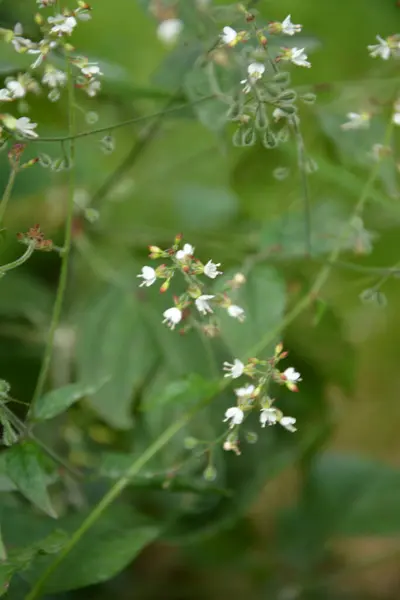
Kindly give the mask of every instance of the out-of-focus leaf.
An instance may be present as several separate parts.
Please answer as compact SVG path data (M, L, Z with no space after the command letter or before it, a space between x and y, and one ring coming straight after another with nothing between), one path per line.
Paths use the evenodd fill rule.
M0 315L8 318L25 317L33 323L40 325L47 322L49 312L51 311L52 301L52 295L50 290L48 289L35 278L25 273L23 275L13 270L7 277L0 281Z
M6 453L6 464L7 474L14 483L20 492L33 504L53 518L58 518L51 503L47 490L47 477L41 461L41 452L31 441L25 441L8 449Z
M46 394L40 398L33 408L33 416L35 420L43 420L50 419L65 411L76 402L87 396L95 393L104 385L105 381L95 384L90 384L82 382L74 383L52 391Z
M132 426L131 403L135 388L141 385L158 357L157 348L151 339L143 318L139 302L135 297L134 292L112 287L105 291L104 287L96 297L91 298L82 314L79 329L80 334L78 339L77 362L79 377L82 381L100 381L106 377L111 378L87 400L90 404L106 422L117 428L126 429Z
M186 231L189 230L198 230L204 226L210 231L226 226L236 216L239 206L239 202L237 197L230 189L187 184L179 188L177 192L175 201L176 207Z

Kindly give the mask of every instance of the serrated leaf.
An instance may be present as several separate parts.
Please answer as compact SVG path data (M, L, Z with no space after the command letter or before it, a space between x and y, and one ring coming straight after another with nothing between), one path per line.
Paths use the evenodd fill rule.
M80 382L68 385L50 392L40 398L33 408L33 416L35 420L45 420L50 419L64 412L75 403L85 397L96 393L105 383L107 379L103 379L103 381L97 384L92 384Z
M41 463L41 452L32 442L26 441L9 449L6 451L6 466L7 474L14 483L20 492L33 504L53 518L58 518L52 506L47 490L47 475Z

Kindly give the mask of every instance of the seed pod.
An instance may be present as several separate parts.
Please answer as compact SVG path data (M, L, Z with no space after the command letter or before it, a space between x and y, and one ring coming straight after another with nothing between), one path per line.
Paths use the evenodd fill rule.
M248 127L250 128L243 129L242 132L242 145L246 147L253 146L256 142L257 136L256 138L256 133L254 127Z
M277 140L278 144L282 143L286 143L289 139L290 135L289 127L285 126L278 131L277 136Z
M290 103L288 104L295 102L296 98L297 100L297 95L295 91L291 89L283 91L278 97L279 102Z
M279 84L284 86L289 85L290 81L290 74L287 72L284 71L277 73L272 77L273 81Z
M42 167L47 168L52 166L52 161L51 157L47 154L43 153L40 153L39 156L39 163Z
M239 119L242 113L242 104L238 101L234 101L230 107L229 108L227 114L227 119L230 120L234 121Z
M316 100L316 95L313 93L308 93L301 96L300 95L300 99L303 103L308 104L314 104Z
M261 104L259 104L256 111L255 120L255 128L258 130L265 130L268 125L268 119L266 111L265 106L262 102Z
M296 107L294 105L290 104L279 104L279 108L286 114L292 116L290 115L294 115L297 111Z
M265 130L265 131L262 137L262 142L265 147L269 149L272 149L276 147L278 142L277 143L277 139L275 135L269 127Z
M106 154L111 154L115 149L115 140L113 136L109 135L105 136L104 136L100 142L100 144L102 151Z
M240 125L235 131L232 137L232 141L233 145L237 147L241 147L243 146L242 139L242 128Z

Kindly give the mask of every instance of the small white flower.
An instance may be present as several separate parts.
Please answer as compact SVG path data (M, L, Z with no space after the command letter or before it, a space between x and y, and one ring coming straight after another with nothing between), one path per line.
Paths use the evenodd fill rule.
M235 389L234 391L238 398L243 399L249 398L253 393L255 389L255 386L251 384L248 385L240 388Z
M268 424L269 425L273 425L277 423L277 412L275 409L271 408L265 408L261 410L260 415L260 422L262 427L264 427Z
M176 307L173 307L168 309L163 313L164 319L162 322L167 324L168 327L172 330L174 329L177 324L181 321L182 317L182 311Z
M0 102L5 101L12 101L9 90L5 88L1 89L0 90Z
M89 97L93 97L97 95L101 88L101 82L92 78L88 81L88 84L84 86L84 90L85 90Z
M186 243L185 245L184 243L183 249L177 251L175 255L176 259L180 260L184 260L186 257L190 257L194 254L195 248L191 245Z
M227 310L227 311L229 315L230 316L239 320L239 322L243 322L245 318L245 310L240 307L236 305L230 305Z
M21 117L15 120L14 128L17 132L26 137L33 138L37 138L38 134L34 130L37 126L37 124L30 121L29 117Z
M142 267L142 273L136 276L139 278L142 278L143 280L139 287L145 286L148 287L152 285L156 280L157 278L155 270L151 267L147 266L143 266L145 267Z
M280 57L282 60L286 60L291 61L294 65L310 68L311 64L307 59L307 55L304 51L304 48L299 49L295 47L291 48L292 49L287 49L282 53Z
M241 81L240 83L245 85L243 92L245 93L249 93L253 84L260 79L265 71L265 65L258 62L253 62L248 67L248 78Z
M81 71L84 76L88 77L99 76L103 75L98 64L94 63L88 63L87 65L81 68Z
M209 278L214 279L220 274L222 274L222 272L217 270L221 263L213 263L210 259L207 264L204 267L204 274L209 277Z
M230 421L230 426L231 428L242 423L244 417L244 413L243 412L240 408L236 407L231 407L226 410L224 422L231 420Z
M10 97L13 98L23 98L26 94L26 90L25 88L19 81L15 80L11 80L6 84L8 91L9 89Z
M236 31L232 28L228 26L225 26L221 35L221 38L224 44L230 45L234 45L236 43L238 35Z
M51 88L56 88L59 86L63 86L66 84L67 78L66 74L62 71L52 67L48 67L45 72L42 79L42 83L49 86Z
M296 383L297 382L302 381L302 379L299 372L295 371L294 367L289 367L283 372L283 376L284 374L286 380L292 383Z
M400 126L400 113L398 112L397 112L393 114L392 120L394 124Z
M302 25L298 24L293 24L291 21L291 15L288 15L281 24L282 28L282 33L292 36L296 33L301 31L302 27Z
M292 417L282 417L279 422L279 424L289 431L292 432L296 432L297 428L294 426L296 422L296 419Z
M214 295L200 295L195 301L195 303L196 307L201 314L205 315L208 313L213 313L213 311L209 304L209 300L215 297Z
M287 114L281 109L279 108L275 108L272 114L273 117L276 122L280 120L282 118L287 118Z
M34 45L31 40L23 37L23 29L21 23L17 23L14 28L13 33L14 34L11 42L16 52L20 53L24 51Z
M384 39L377 35L376 38L378 40L379 44L372 45L368 45L368 50L371 57L379 57L384 60L388 60L391 54L391 50L388 41Z
M223 376L226 377L230 377L233 379L239 378L243 373L245 367L243 363L238 359L234 359L234 360L233 364L229 363L225 361L223 364L223 370L225 371L229 371Z
M172 18L162 21L157 28L157 37L163 42L167 44L171 44L175 43L179 36L183 28L183 22L179 19Z
M347 115L348 121L342 124L341 125L341 129L345 130L360 129L364 129L369 127L371 115L366 112L359 113L349 112Z
M74 29L77 24L75 17L71 16L65 16L61 14L52 17L48 17L48 22L51 26L50 33L60 36L64 34L71 35Z

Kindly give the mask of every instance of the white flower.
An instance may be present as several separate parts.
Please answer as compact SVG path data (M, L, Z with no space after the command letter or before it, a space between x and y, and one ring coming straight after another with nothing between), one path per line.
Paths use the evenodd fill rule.
M398 112L397 112L393 114L392 120L394 124L399 125L400 125L400 113Z
M296 432L297 428L293 426L296 422L296 419L292 417L282 417L279 422L281 426L282 426L286 429L291 432Z
M299 372L295 371L294 367L289 367L283 372L283 376L284 374L286 380L292 383L302 381L302 379Z
M48 22L51 26L50 33L60 36L64 34L71 35L74 29L77 24L75 17L71 16L65 16L61 14L52 17L48 17Z
M234 45L236 43L238 35L236 31L232 28L228 26L225 26L221 35L221 38L224 44L230 45Z
M214 295L200 295L195 301L195 303L196 307L201 314L205 315L208 313L212 313L213 311L209 304L208 300L209 300L215 297Z
M184 244L183 249L177 251L175 255L176 259L180 260L184 260L187 257L193 256L195 248L192 245L188 244Z
M181 321L182 317L182 311L176 307L173 307L168 309L163 313L164 319L162 322L167 324L168 327L172 330L174 329L177 324Z
M240 408L236 407L231 407L226 410L224 422L230 420L230 426L231 428L242 423L244 417L244 413L243 412Z
M15 120L14 128L17 132L26 137L33 138L37 138L38 134L34 130L37 126L37 124L30 121L29 117L21 117Z
M261 410L260 415L260 422L262 427L265 427L268 423L268 425L272 425L276 424L277 420L277 412L275 409L271 408L265 408Z
M81 68L81 71L83 75L88 77L99 76L103 75L98 64L94 63L88 63L87 65Z
M143 280L139 287L145 286L148 287L152 285L156 280L157 278L155 270L151 267L147 266L143 266L145 267L142 267L142 273L136 276L139 278L142 278Z
M249 93L253 84L259 79L260 79L265 71L265 65L258 62L253 62L248 67L248 78L241 81L240 83L245 85L243 92L245 93Z
M234 391L238 398L243 399L250 397L253 393L255 389L255 386L251 384L248 385L240 388L235 389Z
M245 318L245 310L240 307L236 305L230 305L227 310L228 314L232 317L237 319L241 322L243 322Z
M291 15L288 15L281 24L282 29L282 33L292 36L296 33L301 31L302 27L302 25L298 24L293 24L291 21Z
M51 88L55 88L59 86L64 86L67 80L66 74L62 71L52 67L48 67L45 72L42 79L42 83L49 86Z
M19 53L25 51L33 45L33 42L29 39L22 37L23 29L21 23L17 23L14 28L13 33L14 34L11 42L15 50Z
M341 129L345 130L360 129L364 129L369 127L371 115L366 112L359 113L349 112L347 115L348 121L342 124L341 125Z
M12 99L10 96L9 90L5 88L1 89L0 90L0 102L5 101L12 101Z
M276 122L280 120L282 118L287 118L287 114L281 109L279 108L275 108L272 114L273 117Z
M379 44L372 45L368 45L368 50L371 57L380 57L384 60L388 60L391 54L391 50L388 41L380 37L382 36L377 35L376 38L378 40Z
M26 90L25 88L19 81L15 80L11 80L6 84L8 91L9 89L10 97L13 98L21 98L25 96L26 94Z
M307 55L304 51L304 48L299 49L295 47L290 49L286 49L279 57L283 60L287 60L291 61L294 65L310 68L311 64L307 59Z
M222 274L222 272L217 270L217 267L219 267L221 263L213 263L210 259L207 264L204 267L204 274L209 277L209 278L214 279L220 274Z
M101 88L101 82L92 78L88 81L88 84L84 86L83 85L84 89L88 95L88 96L92 97L96 96L96 95Z
M234 359L234 360L233 364L229 363L225 361L223 364L223 370L225 371L229 371L223 376L226 377L232 377L232 379L235 379L240 377L243 373L245 368L243 363L238 359Z
M172 18L162 21L157 28L157 37L163 42L167 44L171 44L175 43L181 32L183 28L183 22L179 19Z

